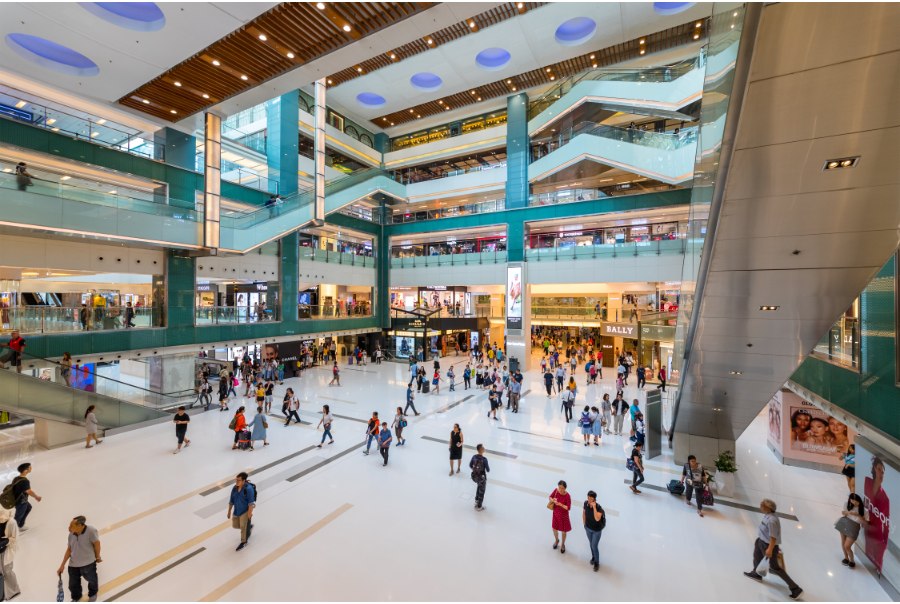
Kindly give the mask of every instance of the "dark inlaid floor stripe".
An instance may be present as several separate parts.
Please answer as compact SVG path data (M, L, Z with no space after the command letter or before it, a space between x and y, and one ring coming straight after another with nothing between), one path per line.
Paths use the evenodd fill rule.
M753 512L762 513L758 507L738 502L728 501L721 499L715 499L715 505L719 505ZM646 483L640 485L639 489L648 489L668 493L668 488ZM799 518L792 514L787 514L780 512L776 512L776 516L788 520L799 522ZM632 483L631 479L625 479L624 482L629 485Z
M487 449L485 449L485 452L490 454L508 458L517 460L518 456L513 454ZM448 439L440 439L428 436L421 436L422 439L438 443L444 444L448 444ZM476 449L474 446L464 445L463 448L475 451Z
M206 550L205 546L200 548L192 552L139 581L126 589L110 597L103 599L107 602L112 602L149 582L175 567L183 563Z

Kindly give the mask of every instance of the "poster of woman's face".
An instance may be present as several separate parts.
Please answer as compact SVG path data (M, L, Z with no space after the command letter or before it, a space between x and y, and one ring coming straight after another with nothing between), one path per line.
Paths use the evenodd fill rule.
M815 407L798 406L792 405L790 409L790 446L792 450L800 451L822 455L832 456L839 459L846 453L848 448L851 443L850 432L847 425Z

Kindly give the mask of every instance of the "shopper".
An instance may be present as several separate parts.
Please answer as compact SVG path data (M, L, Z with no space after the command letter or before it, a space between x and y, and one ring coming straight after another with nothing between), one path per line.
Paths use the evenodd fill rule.
M241 540L235 551L241 551L247 544L253 528L252 519L256 505L256 490L253 484L249 482L247 472L240 472L235 479L235 484L232 488L228 504L227 517L232 520L232 527L240 530Z
M372 442L378 440L378 435L380 426L380 422L377 411L375 411L367 424L366 435L366 447L364 454L368 456Z
M238 443L241 433L246 429L247 423L244 415L245 407L241 405L237 410L229 426L229 427L234 433L234 440L232 450L238 449Z
M442 380L440 376L440 369L435 369L433 373L432 380L432 388L431 395L439 394L439 385ZM437 363L437 361L434 362Z
M26 162L19 162L15 168L15 172L17 187L19 191L26 191L27 187L33 186L32 178L34 176L28 171Z
M340 371L337 361L335 361L332 370L333 376L332 380L327 384L330 386L334 385L341 386L339 377Z
M560 480L557 487L549 496L548 506L552 511L552 530L555 541L553 545L553 550L560 548L560 552L564 554L566 550L565 545L567 532L571 531L571 525L569 515L571 507L571 496L566 492L567 486L565 480ZM560 547L560 533L562 537L562 542Z
M102 444L102 440L98 439L97 435L98 427L98 421L95 412L96 405L90 405L86 410L84 415L86 435L86 448L90 448L94 447L91 443L92 439L97 445Z
M554 378L553 374L549 368L546 368L543 376L544 378L544 383L546 390L548 400L552 395L553 384Z
M635 443L643 445L645 441L645 425L643 413L639 412L635 416L634 426L635 436Z
M186 436L187 431L190 420L190 416L186 413L186 409L184 406L180 406L173 417L177 442L177 449L172 453L178 454L184 445L184 447L190 446L190 441Z
M698 463L694 455L688 455L688 461L683 467L681 482L686 487L685 494L686 503L690 507L693 493L696 492L696 496L698 515L703 517L702 504L703 494L707 487L707 479L706 472L702 465Z
M69 352L64 352L63 356L59 364L60 370L60 375L67 387L71 387L71 371L73 363L71 355Z
M3 589L2 596L4 600L11 600L20 594L20 589L14 568L14 564L17 548L17 542L20 530L18 525L13 519L11 511L0 506L0 527L4 527L0 531L0 538L6 539L6 547L0 554L0 570L2 574Z
M330 439L328 444L334 444L334 440L331 432L331 428L333 420L333 417L330 412L330 405L323 405L322 412L322 417L317 425L317 430L320 426L324 429L321 441L317 448L321 448L325 441L326 436Z
M564 387L565 377L566 372L564 367L561 365L556 368L555 379L556 377L556 392L561 393Z
M8 358L4 363L0 363L0 367L5 368L5 362L10 362L11 367L15 367L17 372L21 374L23 356L25 351L26 343L25 339L21 337L18 330L12 330L9 341L1 346L9 349L9 354Z
M61 564L57 570L57 575L61 577L68 561L68 586L72 602L77 602L81 600L83 592L81 580L86 579L88 586L88 602L96 601L99 588L97 565L102 562L101 553L101 546L98 529L86 524L86 518L82 516L75 516L69 524L68 544Z
M855 493L850 493L846 505L846 509L842 511L842 515L835 524L835 528L840 533L841 547L844 556L842 564L851 568L856 567L854 556L853 547L858 538L861 526L868 523L868 515L861 497Z
M790 598L796 600L801 594L803 590L798 586L782 567L779 559L780 551L781 532L780 521L776 514L777 506L771 499L763 499L759 506L761 511L764 515L759 526L757 538L754 545L753 560L753 570L744 573L744 575L754 580L761 581L763 577L757 573L757 569L763 558L769 559L769 568L770 572L784 581L789 588Z
M32 465L26 462L19 465L17 469L19 474L11 482L13 498L15 505L15 521L19 529L26 530L24 526L26 520L32 509L32 505L29 501L29 497L32 497L39 502L43 499L32 490L29 476L32 470Z
M390 450L390 445L393 439L391 431L390 431L386 422L382 422L380 431L378 435L378 442L380 453L383 459L383 467L388 465L389 452Z
M516 374L513 374L512 379L510 379L509 388L509 395L507 408L511 408L513 413L518 413L522 385L520 381L516 378Z
M264 410L267 414L271 412L272 402L273 402L274 386L275 386L274 381L270 379L270 380L265 383L264 387L265 391L264 398L265 405L264 406Z
M590 410L591 428L591 433L593 437L593 443L596 447L600 445L601 434L603 419L598 408L596 406L592 406Z
M412 389L412 383L411 381L407 388L406 399L406 406L404 410L404 415L411 407L415 416L421 415L417 411L414 404L414 393Z
M253 445L255 441L262 440L264 446L268 446L267 433L268 424L266 420L266 415L262 406L257 406L257 412L250 424L251 433L250 442L250 450L254 449Z
M487 474L490 470L488 460L484 455L485 449L481 443L476 446L477 453L470 460L469 466L472 471L471 476L472 480L477 484L474 507L478 511L482 511L485 509L483 504L487 480Z
M646 384L646 368L642 366L638 366L636 370L637 380L637 387L642 390Z
M575 397L575 392L566 388L561 395L561 410L563 413L567 424L572 420Z
M611 408L613 423L613 433L621 436L623 428L624 420L628 412L628 405L622 396L621 390L619 391L611 404Z
M454 472L453 467L453 462L456 461L456 474L460 473L460 468L463 450L464 438L460 427L458 423L455 423L451 431L449 444L450 462L450 470L449 475L453 476Z
M599 542L604 528L606 524L605 513L602 507L597 503L597 493L592 490L587 492L587 500L583 503L582 519L591 552L591 564L596 573L599 568Z
M601 400L602 427L604 433L608 435L612 433L610 428L613 428L612 407L608 393L604 393Z
M284 426L286 427L290 424L292 417L298 424L302 424L299 414L300 403L298 399L291 388L288 388L285 397L288 401L287 417Z
M449 381L449 389L451 392L455 391L455 378L456 376L452 364L447 371L447 377Z
M855 492L855 444L850 444L846 453L843 455L842 460L844 465L841 472L846 478L848 487L851 493Z
M636 494L640 494L641 492L637 487L644 482L644 467L642 461L642 456L641 452L643 447L642 443L635 443L630 455L628 467L633 473L632 485L630 487L631 491Z
M665 392L666 380L666 371L665 367L660 367L658 374L658 377L661 383L657 387L658 390Z
M501 405L499 395L496 388L496 385L492 385L488 397L490 406L490 410L487 415L487 417L492 418L499 421L496 415L498 409Z
M593 429L592 428L593 421L591 418L591 413L590 406L585 405L582 412L579 420L579 424L583 438L583 443L585 447L590 446L590 440Z
M392 425L397 437L397 441L396 446L400 446L404 445L406 441L402 436L404 428L408 425L407 419L403 412L402 407L397 407L396 414L394 419Z
M471 387L471 379L472 371L469 363L467 363L464 370L463 374L464 384L464 389L467 390Z

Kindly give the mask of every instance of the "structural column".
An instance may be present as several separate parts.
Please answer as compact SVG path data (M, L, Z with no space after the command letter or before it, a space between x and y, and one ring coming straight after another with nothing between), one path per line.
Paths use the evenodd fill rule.
M165 127L154 133L154 142L164 149L164 160L166 164L185 170L181 174L170 171L167 178L168 187L161 187L157 201L179 207L195 208L195 195L196 149L197 141L196 137L169 127ZM162 156L155 159L163 159Z
M269 191L286 197L298 192L299 144L298 122L299 116L299 90L295 90L265 102L267 128L266 151L269 179L278 183L277 190L274 183L270 182Z
M506 193L506 209L527 207L529 196L528 165L530 158L530 142L528 134L528 96L524 93L520 93L507 98L507 172Z
M314 175L315 199L313 217L313 224L320 226L324 225L325 213L325 200L324 196L325 180L325 153L326 135L325 131L326 117L325 78L315 81L314 110Z

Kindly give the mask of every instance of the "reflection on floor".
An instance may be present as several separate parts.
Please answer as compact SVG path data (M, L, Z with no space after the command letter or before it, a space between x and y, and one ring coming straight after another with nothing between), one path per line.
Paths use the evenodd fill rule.
M389 465L383 468L380 455L363 456L364 422L374 409L390 424L395 407L404 403L406 365L389 363L342 371L342 387L328 387L329 368L314 369L278 388L268 430L271 445L251 452L231 451L230 414L213 411L194 416L189 430L192 446L174 456L174 430L168 423L116 436L88 451L80 443L51 451L3 450L3 463L7 473L25 458L33 462L32 488L45 499L35 505L15 561L25 600L53 600L56 582L49 580L65 550L68 519L80 513L101 530L104 563L100 564L101 600L554 600L785 600L787 591L776 579L757 583L740 575L749 568L759 513L720 505L701 518L676 497L649 488L634 496L624 483L627 437L604 437L602 447L582 447L578 426L562 420L557 399L547 400L537 370L528 373L521 413L501 412L499 422L488 419L485 393L461 389L416 397L421 416L410 418L406 446L391 448ZM765 445L765 424L760 417L739 440L738 502L753 505L766 495L799 521L782 520L788 570L804 589L805 600L887 600L867 568L843 568L834 523L847 493L842 477L778 465ZM474 486L466 470L448 477L447 437L454 422L461 425L467 445L486 444L491 467L483 513L472 510ZM230 479L240 470L249 470L261 493L248 548L235 553L238 537L225 518ZM572 530L565 555L551 548L550 515L544 501L559 479L565 479L573 496ZM609 518L600 544L601 570L594 574L580 516L580 505L588 489L596 490ZM303 424L284 427L279 417L281 395L289 385L301 396ZM648 461L647 484L661 486L680 472L668 454ZM336 415L333 445L316 448L322 433L315 428L321 404L329 404ZM601 387L581 387L578 402L596 403ZM442 360L442 371L453 361L460 376L463 362L452 357Z

